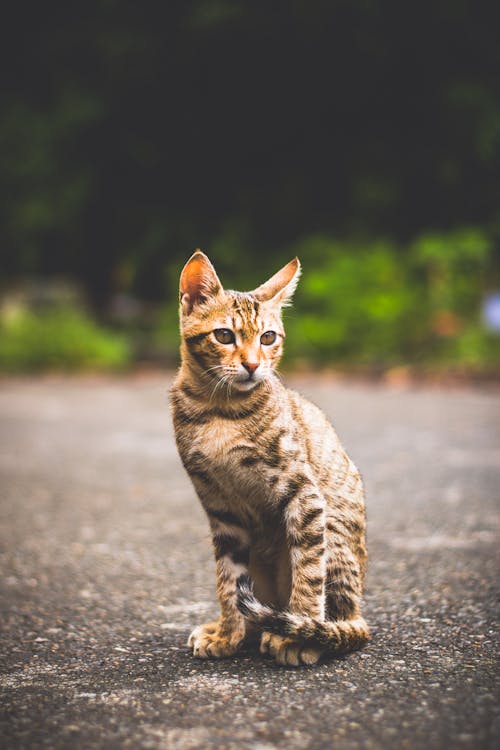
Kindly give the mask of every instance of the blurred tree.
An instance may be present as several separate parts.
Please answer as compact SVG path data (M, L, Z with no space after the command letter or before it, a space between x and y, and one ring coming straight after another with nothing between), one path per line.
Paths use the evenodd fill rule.
M317 0L265 3L254 0L186 0L179 2L116 0L20 2L10 5L0 33L4 61L0 71L3 116L0 125L0 219L1 277L4 281L16 275L65 273L81 277L96 303L103 305L112 291L131 291L145 298L158 299L176 292L168 284L171 262L181 263L196 246L215 249L221 263L236 267L239 262L229 241L236 227L246 228L242 248L251 258L250 276L269 272L299 238L324 232L340 237L387 236L404 243L428 227L443 231L465 223L500 228L500 100L500 53L494 4L469 0L426 0L412 4L388 0Z

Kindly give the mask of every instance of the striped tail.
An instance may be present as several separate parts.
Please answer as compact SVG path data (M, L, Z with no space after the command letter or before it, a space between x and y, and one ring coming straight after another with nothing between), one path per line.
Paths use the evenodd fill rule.
M326 652L340 654L359 649L369 641L370 637L368 626L364 618L358 616L350 620L326 621L319 621L306 616L285 611L279 611L261 603L254 595L250 577L242 574L237 581L238 607L240 611L248 620L266 631L284 636L290 636L303 641L311 641L321 646Z

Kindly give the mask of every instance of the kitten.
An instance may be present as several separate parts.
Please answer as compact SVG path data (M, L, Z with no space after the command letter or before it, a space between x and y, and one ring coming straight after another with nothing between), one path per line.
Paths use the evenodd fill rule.
M193 630L188 642L196 657L224 657L235 653L250 630L261 632L261 650L283 665L314 664L323 653L342 653L361 647L369 638L369 630L359 611L366 560L364 496L361 478L322 411L282 384L273 371L281 356L285 336L280 309L290 301L301 271L297 257L254 291L246 293L224 290L208 257L197 250L183 269L180 280L181 366L170 394L177 445L182 460L206 512L211 529L216 562L217 590L221 612L218 621L202 625Z

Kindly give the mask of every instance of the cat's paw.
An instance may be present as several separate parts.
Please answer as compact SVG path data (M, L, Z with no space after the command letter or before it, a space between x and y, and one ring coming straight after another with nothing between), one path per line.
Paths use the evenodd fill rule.
M260 649L261 653L267 654L273 657L278 664L285 666L313 665L320 659L322 652L320 648L313 646L307 645L294 639L294 638L263 632L261 638Z
M240 633L236 632L229 635L221 634L218 622L213 622L199 626L193 630L188 639L188 647L192 648L193 656L197 658L221 658L233 655L238 649L244 637L244 633Z

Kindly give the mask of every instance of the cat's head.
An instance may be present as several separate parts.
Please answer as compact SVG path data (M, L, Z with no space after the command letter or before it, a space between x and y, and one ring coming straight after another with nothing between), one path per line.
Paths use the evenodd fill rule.
M240 292L224 290L212 264L205 254L197 250L185 265L180 277L180 315L183 359L200 378L220 389L220 393L230 393L234 390L239 393L249 392L269 379L282 354L284 335L281 313L282 307L290 302L300 275L300 265L298 257L291 261L266 282L251 292Z

